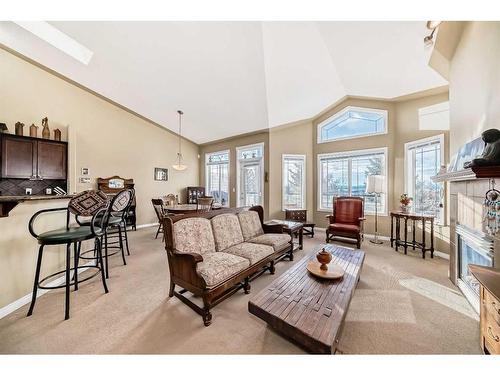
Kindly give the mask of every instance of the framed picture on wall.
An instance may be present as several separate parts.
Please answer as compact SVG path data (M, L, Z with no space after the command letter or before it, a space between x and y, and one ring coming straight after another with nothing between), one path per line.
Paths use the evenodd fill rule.
M155 168L154 171L154 179L157 181L168 181L168 169L164 168Z

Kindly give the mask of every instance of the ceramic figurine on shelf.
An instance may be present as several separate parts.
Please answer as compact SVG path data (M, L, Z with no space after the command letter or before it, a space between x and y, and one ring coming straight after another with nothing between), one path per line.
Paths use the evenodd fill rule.
M59 129L55 129L54 132L54 140L59 141L61 140L61 131Z
M485 144L483 152L480 158L473 159L471 162L464 164L464 168L479 166L495 166L500 165L500 130L495 128L486 130L482 133L481 137Z
M42 138L46 139L50 139L50 132L48 124L48 118L46 117L42 119L42 124L43 128L42 133Z
M32 124L29 129L30 129L30 137L37 137L37 135L38 127L34 124Z
M15 127L15 134L18 135L22 136L23 134L24 123L18 122L16 122Z

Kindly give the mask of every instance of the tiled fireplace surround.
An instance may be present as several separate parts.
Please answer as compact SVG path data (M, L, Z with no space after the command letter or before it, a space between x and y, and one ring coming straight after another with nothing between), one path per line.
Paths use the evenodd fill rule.
M486 193L491 187L491 183L492 179L475 179L463 181L450 181L450 279L457 286L458 270L458 250L456 230L456 225L461 225L480 232L487 233L485 224L483 221L485 210L483 205ZM494 238L494 250L495 268L500 268L500 232ZM496 183L497 188L500 188L500 182L497 178Z

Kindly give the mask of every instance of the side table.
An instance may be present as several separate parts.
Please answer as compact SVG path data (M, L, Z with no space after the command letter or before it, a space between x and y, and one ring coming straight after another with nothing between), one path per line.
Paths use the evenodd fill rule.
M412 247L414 251L417 248L421 249L423 258L425 259L425 253L429 250L431 254L431 258L433 258L434 248L434 217L431 216L413 213L407 213L399 211L390 211L391 221L391 247L395 247L396 252L401 245L404 249L404 253L406 256L408 247ZM426 247L426 236L425 225L427 221L429 221L431 230L430 237L430 247ZM416 222L422 222L422 237L421 241L416 241ZM412 226L412 240L408 242L408 227L409 221ZM401 238L401 224L404 224L404 239Z
M285 220L298 222L302 223L303 229L303 233L309 235L313 238L314 236L314 231L315 223L307 221L307 210L303 209L285 209Z

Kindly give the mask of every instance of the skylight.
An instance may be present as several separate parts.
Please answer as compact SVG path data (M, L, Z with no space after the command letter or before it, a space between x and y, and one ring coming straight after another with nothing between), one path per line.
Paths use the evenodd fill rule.
M14 21L15 23L56 48L84 64L88 65L94 53L86 47L48 23L44 21Z

